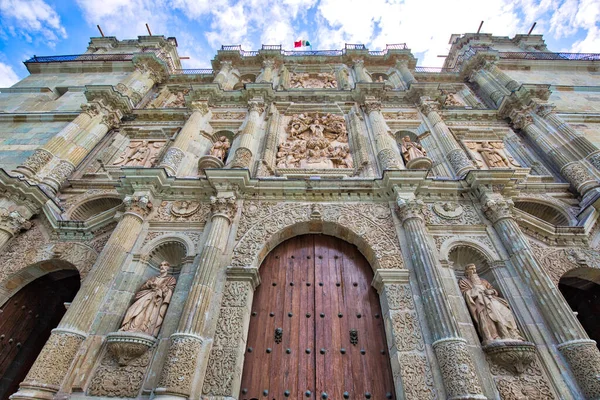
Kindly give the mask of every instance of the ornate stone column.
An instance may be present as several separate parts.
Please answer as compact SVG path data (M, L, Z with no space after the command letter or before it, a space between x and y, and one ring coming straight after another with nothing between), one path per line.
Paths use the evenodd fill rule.
M442 150L454 171L458 177L462 177L470 170L476 169L464 150L458 143L438 112L439 108L439 103L427 97L420 97L420 107L423 113L426 115L432 126L432 130L440 144Z
M170 175L176 175L180 168L182 162L188 152L190 144L198 140L200 129L203 123L210 110L206 101L193 101L189 107L193 111L185 123L174 142L165 154L159 166L165 168Z
M277 148L278 134L280 127L282 118L275 104L271 103L269 106L269 119L263 155L257 173L258 176L268 176L274 173L273 168L275 167Z
M240 135L238 145L234 152L232 148L230 155L233 152L233 158L230 157L229 163L230 168L245 168L250 169L252 165L253 153L251 149L255 148L255 137L261 126L261 116L264 111L264 104L261 99L259 100L253 100L248 102L248 109L249 111L246 124Z
M369 161L368 150L365 131L362 117L359 110L353 107L349 114L348 113L350 124L350 134L354 148L353 155L355 158L356 174L370 177L374 176L373 167L372 163Z
M501 104L504 97L510 95L510 92L506 88L499 85L495 83L493 79L489 76L487 71L483 69L479 69L471 73L470 80L476 82L481 89L484 95L488 97L493 103L497 107Z
M600 354L594 342L589 338L556 286L546 274L533 253L512 212L513 204L511 200L505 200L501 196L484 192L481 198L482 208L488 218L492 223L510 257L511 262L525 284L532 292L538 307L558 342L558 349L566 359L586 399L600 399Z
M548 103L536 102L535 108L535 112L561 135L569 144L580 158L588 158L588 160L596 169L600 170L600 149L588 140L583 133L577 131L566 122L558 115L554 111L554 105Z
M397 144L390 134L389 129L381 112L381 102L373 98L369 98L365 100L363 108L369 117L373 131L377 156L382 172L386 170L391 170L406 169L400 155Z
M353 68L355 72L356 79L356 83L357 82L367 83L372 82L372 78L370 76L367 72L365 67L364 66L364 60L360 59L356 59L358 60L353 60Z
M420 288L425 313L432 336L434 349L441 371L448 399L485 399L472 359L467 347L467 341L460 336L458 324L453 314L442 285L442 279L439 273L435 255L430 245L423 213L426 204L419 200L405 200L398 196L398 215L402 223L408 243L409 251Z
M514 91L519 88L521 84L509 76L497 66L495 62L489 62L489 61L485 63L484 68L504 87L509 91Z
M9 211L3 208L0 208L0 249L13 237L21 231L29 229L31 226L31 222L17 211Z
M79 164L105 135L112 128L118 126L122 117L122 113L118 110L114 111L104 105L100 102L95 102L96 109L99 114L87 125L86 129L80 132L68 142L64 142L61 148L54 153L57 163L52 169L44 178L41 185L51 194L56 195L61 186L74 171Z
M158 398L166 398L173 396L186 398L201 390L209 351L212 345L212 339L216 326L216 319L209 314L209 309L219 297L215 291L215 285L217 276L222 263L222 256L226 246L231 224L237 208L236 199L232 197L211 197L212 214L210 226L206 240L187 300L184 307L177 331L171 337L171 342L168 354L156 392Z
M256 80L256 83L272 83L273 81L273 70L275 63L275 61L271 59L265 59L263 62L263 68L261 72L258 76Z
M408 67L408 61L404 60L401 60L396 63L395 67L400 73L402 77L402 79L406 88L410 88L411 83L417 83L417 81Z
M508 115L515 127L522 130L539 148L545 154L551 159L555 166L559 168L561 174L581 195L585 195L590 190L600 185L596 179L581 162L568 157L568 153L562 145L557 147L554 143L549 140L549 136L536 125L534 117L528 111L514 110Z
M218 83L221 87L225 89L228 83L230 75L233 69L232 62L230 61L222 61L220 66L221 66L220 70L219 71L215 77L213 82Z
M17 399L53 399L55 394L60 388L62 381L67 375L71 365L81 344L84 340L118 272L134 245L141 231L143 221L153 207L147 195L141 196L127 196L124 201L127 209L120 220L70 306L56 329L52 333L28 374L17 393L10 398Z

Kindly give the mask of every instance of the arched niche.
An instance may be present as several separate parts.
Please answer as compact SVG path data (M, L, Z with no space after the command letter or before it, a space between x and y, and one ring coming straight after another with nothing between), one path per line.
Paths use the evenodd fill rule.
M556 226L570 226L570 217L565 211L556 206L545 203L534 201L517 200L515 203L515 208L527 213L543 221Z
M213 133L212 136L213 141L215 141L219 139L220 137L224 136L232 143L235 136L235 133L231 131L227 130L220 130L218 131Z
M465 267L469 264L475 264L479 275L493 284L495 279L491 271L492 262L492 258L482 246L478 244L465 242L459 242L449 246L447 259L455 272L457 279L464 277Z
M171 236L164 236L153 241L146 246L143 252L143 256L147 259L150 266L158 270L161 262L166 261L171 265L171 274L178 274L181 270L186 258L193 253L193 245L183 238Z
M597 347L600 342L600 310L600 269L585 267L568 270L560 279L558 285L559 289L571 308L576 314L579 321L591 339L596 341Z
M239 82L232 88L235 90L239 90L243 89L245 84L248 83L254 83L256 80L256 75L252 74L245 74L241 76Z
M410 130L401 130L397 131L394 135L396 142L400 145L402 141L405 136L409 136L411 140L411 141L420 143L417 133Z
M84 221L96 216L104 212L117 208L122 205L122 200L117 197L99 197L97 198L87 200L73 207L67 214L67 218L71 220Z
M23 287L18 290L1 306L0 332L0 398L6 399L10 395L18 390L18 386L23 380L49 337L51 332L58 324L80 287L80 276L75 268L59 261L47 261L55 265L47 265L48 269L56 269L41 276L32 279Z

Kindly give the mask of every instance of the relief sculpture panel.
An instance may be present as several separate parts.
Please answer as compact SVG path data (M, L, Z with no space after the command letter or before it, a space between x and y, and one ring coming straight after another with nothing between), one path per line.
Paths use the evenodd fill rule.
M126 148L112 163L112 165L119 166L129 166L133 167L137 166L146 167L150 167L154 166L158 158L160 152L165 143L164 141L132 140Z
M301 168L320 169L341 168L352 169L354 165L349 146L345 120L343 116L330 114L308 113L306 114L293 115L286 129L280 136L276 160L277 168Z
M465 141L465 144L475 162L480 169L503 168L513 168L522 166L506 151L503 141L483 141L479 142L471 141Z

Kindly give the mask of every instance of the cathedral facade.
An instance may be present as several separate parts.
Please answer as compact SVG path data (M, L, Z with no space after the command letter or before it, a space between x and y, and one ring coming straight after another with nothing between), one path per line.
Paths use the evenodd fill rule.
M453 35L444 68L420 68L406 44L389 45L379 52L358 44L332 51L287 51L276 45L249 52L238 46L223 46L212 61L212 69L182 70L175 38L144 36L131 40L95 36L84 55L33 57L25 63L31 75L0 93L0 387L1 398L22 399L108 398L246 400L271 399L600 399L600 321L600 223L600 55L555 53L547 49L540 35L495 36L488 34Z

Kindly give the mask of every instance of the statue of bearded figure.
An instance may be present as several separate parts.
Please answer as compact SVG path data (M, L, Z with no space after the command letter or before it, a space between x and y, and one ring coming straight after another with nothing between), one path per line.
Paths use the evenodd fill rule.
M519 331L513 314L506 300L500 297L492 285L487 281L479 277L474 264L468 264L465 269L465 278L459 280L459 286L471 315L477 329L484 344L485 345L492 341L503 340L524 340Z

